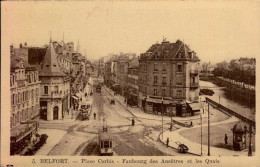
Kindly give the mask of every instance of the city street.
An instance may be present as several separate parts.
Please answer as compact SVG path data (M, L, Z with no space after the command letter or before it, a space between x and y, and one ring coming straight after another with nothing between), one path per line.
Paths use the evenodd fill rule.
M102 129L103 125L108 126L108 131L113 134L114 148L114 155L126 155L124 156L133 155L133 156L146 155L152 156L159 155L174 155L178 154L177 150L165 147L162 143L158 142L158 137L161 131L161 121L157 120L152 121L144 119L136 118L120 104L116 102L115 105L110 105L110 100L113 97L103 88L101 93L96 93L94 90L93 97L93 107L90 116L90 120L85 120L81 121L81 116L79 115L76 121L68 124L64 123L52 125L48 124L41 125L41 128L63 130L67 132L51 150L47 155L91 155L98 156L98 133L99 129ZM133 117L135 120L135 126L130 125ZM94 111L97 115L97 119L94 121ZM166 121L165 120L164 124L171 123Z

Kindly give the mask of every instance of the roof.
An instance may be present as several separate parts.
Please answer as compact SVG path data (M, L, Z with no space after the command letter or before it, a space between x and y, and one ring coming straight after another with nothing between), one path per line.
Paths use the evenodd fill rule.
M238 122L233 126L232 131L238 132L241 131L241 132L245 130L244 129L245 124L240 121Z
M99 134L99 140L111 140L112 138L111 134L107 132L100 131Z
M193 52L193 59L199 60L195 52L190 49L188 45L187 45L183 42L179 40L178 40L174 43L172 43L165 41L160 44L153 44L146 52L146 53L141 54L140 59L141 60L150 59L161 58L165 58L172 59L177 58L177 56L180 52L181 56L181 58L191 58L189 54Z
M201 108L201 104L199 103L187 103L193 111L200 110Z
M62 71L58 63L57 58L56 52L55 52L53 44L51 40L50 41L50 42L43 60L43 66L42 64L43 69L40 71L39 76L66 76Z

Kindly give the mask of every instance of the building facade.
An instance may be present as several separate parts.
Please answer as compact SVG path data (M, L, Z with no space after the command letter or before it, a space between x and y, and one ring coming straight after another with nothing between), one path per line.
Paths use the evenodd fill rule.
M22 145L26 140L30 140L32 134L37 131L40 105L39 106L40 97L39 93L40 89L40 83L38 75L38 71L34 68L27 65L22 61L24 60L13 59L11 54L10 86L11 102L10 124L11 132L10 138L11 144L11 155L14 154L18 145Z
M51 39L48 47L40 70L39 77L41 81L41 95L40 104L41 108L40 113L41 118L45 120L54 120L63 119L65 114L69 113L70 103L70 78L68 74L64 73L64 72L61 68L58 61L58 57L54 49L54 45Z
M139 61L139 73L138 77L139 83L139 101L138 103L139 107L148 112L157 112L164 114L170 114L180 116L190 113L187 109L187 105L192 106L193 109L192 103L195 103L199 98L199 60L194 51L193 51L185 44L181 41L177 40L174 44L164 40L161 44L154 44L148 49L146 53L141 54Z

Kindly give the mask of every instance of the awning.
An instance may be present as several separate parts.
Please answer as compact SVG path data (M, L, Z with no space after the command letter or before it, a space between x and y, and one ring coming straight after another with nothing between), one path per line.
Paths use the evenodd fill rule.
M71 97L77 100L80 99L78 97L74 96Z
M201 104L199 103L189 103L191 104L187 103L190 108L194 111L198 111L199 109L199 112L201 108Z
M172 102L169 100L165 100L164 98L163 102L161 98L159 99L151 98L147 98L146 101L148 102L159 103L163 104L161 103L165 104L169 104Z
M37 125L34 123L30 124L21 124L15 127L11 128L11 135L10 133L11 140L15 140L12 142L17 142L21 140L29 134L34 131L36 131Z

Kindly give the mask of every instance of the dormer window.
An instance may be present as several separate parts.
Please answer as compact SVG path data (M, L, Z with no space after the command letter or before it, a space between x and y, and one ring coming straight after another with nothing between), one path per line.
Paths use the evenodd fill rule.
M179 58L183 57L181 56L181 52L178 53L178 58Z

